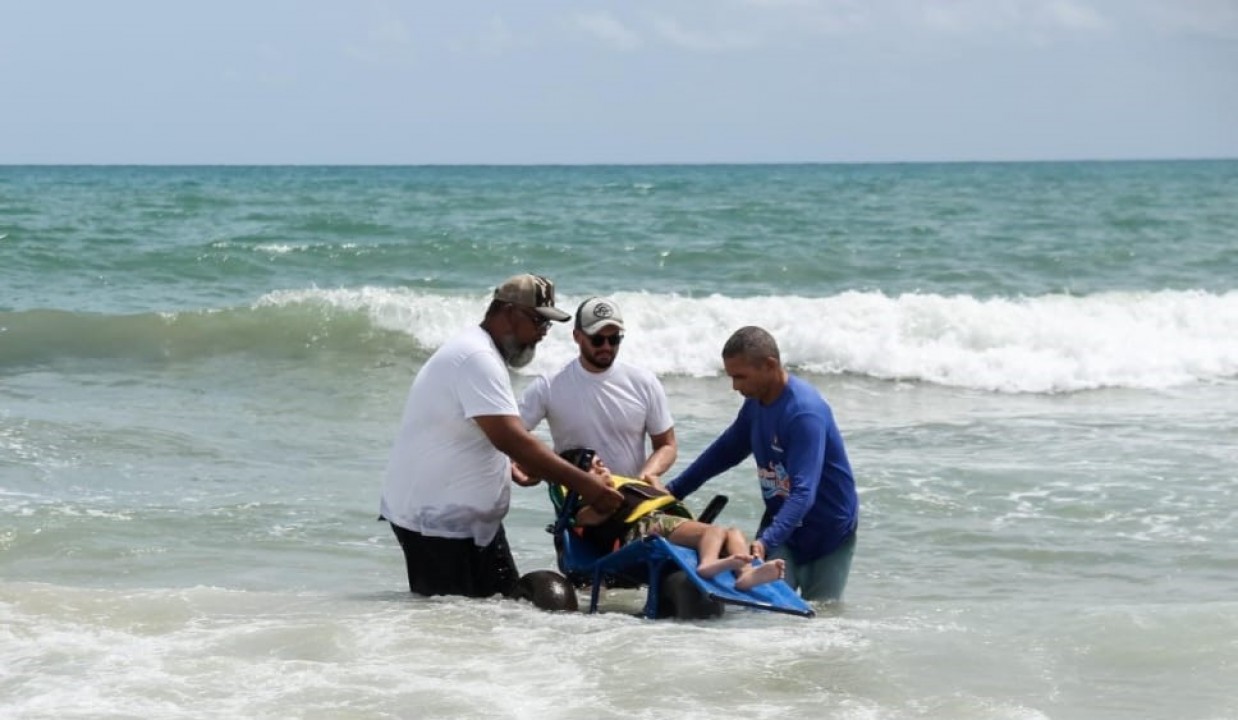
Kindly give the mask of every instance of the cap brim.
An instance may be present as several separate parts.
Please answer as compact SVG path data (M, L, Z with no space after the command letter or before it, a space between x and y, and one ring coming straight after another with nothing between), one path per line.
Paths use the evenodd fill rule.
M607 327L615 327L621 332L625 330L623 322L608 318L596 322L590 325L581 327L581 331L588 335L595 335L603 329Z
M554 307L543 307L532 308L543 316L553 321L564 322L570 319L571 315Z

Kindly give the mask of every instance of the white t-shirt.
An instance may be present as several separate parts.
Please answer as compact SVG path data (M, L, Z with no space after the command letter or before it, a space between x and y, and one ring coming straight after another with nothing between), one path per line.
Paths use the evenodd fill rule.
M486 330L475 326L449 340L434 353L416 375L407 397L401 425L393 446L384 481L380 506L381 515L395 524L426 535L453 538L472 538L479 547L490 543L508 511L510 500L510 459L493 446L472 417L519 414L507 367Z
M555 374L537 377L525 390L520 401L520 411L525 427L531 430L545 418L548 422L556 452L582 447L594 448L614 474L630 477L638 476L647 458L645 436L662 434L674 426L663 387L652 372L617 361L609 368L599 373L588 372L577 357Z

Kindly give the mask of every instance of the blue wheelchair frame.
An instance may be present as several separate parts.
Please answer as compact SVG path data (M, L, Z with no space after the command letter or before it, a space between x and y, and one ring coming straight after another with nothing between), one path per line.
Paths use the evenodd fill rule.
M680 570L703 597L709 601L807 617L815 616L813 608L781 579L746 590L736 590L734 572L726 571L712 578L703 578L697 573L698 557L695 550L675 545L660 536L652 536L631 542L610 553L600 553L589 543L572 532L571 521L579 505L579 496L570 492L559 510L555 523L547 529L554 535L560 571L574 582L587 580L591 587L589 613L597 612L600 592L610 578L626 577L648 586L643 616L650 619L658 618L663 579L668 571Z

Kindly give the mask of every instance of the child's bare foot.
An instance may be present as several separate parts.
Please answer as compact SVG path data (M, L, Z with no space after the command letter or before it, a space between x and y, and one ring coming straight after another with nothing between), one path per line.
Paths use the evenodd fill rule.
M734 555L704 563L699 564L697 570L699 575L705 578L712 578L727 570L738 571L747 565L751 562L751 557Z
M738 590L747 590L753 587L780 579L785 576L785 562L781 559L775 559L766 562L759 566L750 566L739 573L735 586Z

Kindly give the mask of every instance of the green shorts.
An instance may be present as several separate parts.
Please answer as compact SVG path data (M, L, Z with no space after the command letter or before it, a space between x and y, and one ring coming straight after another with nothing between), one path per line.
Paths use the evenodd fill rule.
M854 533L837 548L828 554L809 563L796 563L784 545L768 553L768 559L781 558L786 562L786 582L799 592L804 599L812 601L840 601L848 579L850 568L856 545L856 534Z
M638 519L634 525L630 528L624 538L624 544L653 535L657 535L668 539L671 534L679 525L686 522L686 518L665 514L657 510L647 515Z

